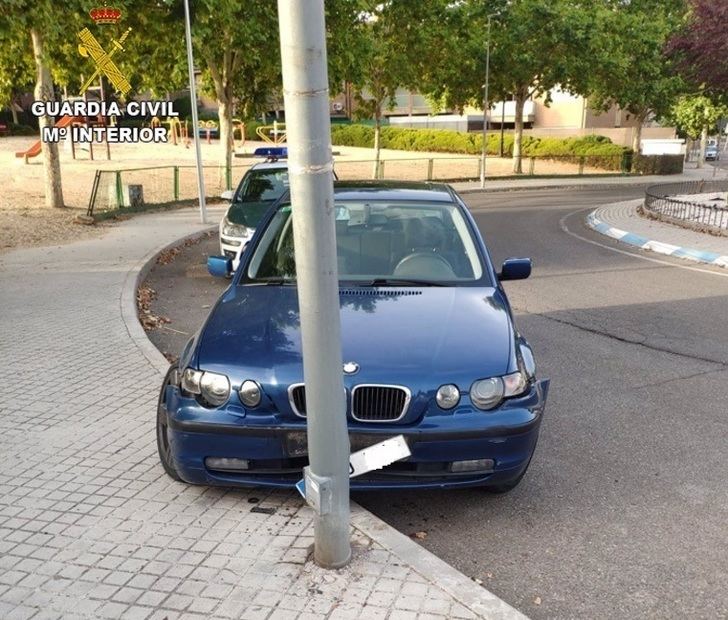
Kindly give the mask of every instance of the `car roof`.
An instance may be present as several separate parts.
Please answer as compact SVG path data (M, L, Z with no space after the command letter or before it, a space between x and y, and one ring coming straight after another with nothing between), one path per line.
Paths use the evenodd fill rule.
M284 159L284 161L265 161L256 163L251 166L250 170L286 170L288 167L287 163Z
M335 200L424 200L433 202L454 203L452 191L448 185L440 183L395 181L336 181L334 185Z

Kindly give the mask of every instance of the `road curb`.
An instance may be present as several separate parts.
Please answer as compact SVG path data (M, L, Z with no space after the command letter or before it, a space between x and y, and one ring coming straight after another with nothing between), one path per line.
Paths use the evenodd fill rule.
M436 585L477 616L491 620L523 620L528 618L486 589L478 585L463 574L410 539L356 503L351 501L351 525L356 529L393 554L428 581ZM213 226L182 237L150 252L134 265L125 278L120 299L122 318L130 337L153 368L163 375L168 371L169 363L148 337L139 320L136 292L156 262L157 257L164 251L177 247L189 240L200 238L217 227Z
M591 183L553 185L529 185L525 184L521 185L507 186L488 188L457 189L456 184L452 184L458 193L462 195L480 193L488 193L518 191L543 190L577 190L600 189L613 189L625 187L648 185L650 182L641 178L632 182L614 183L607 182L603 183L597 182Z
M596 214L598 210L594 210L587 215L586 222L589 227L595 231L630 245L661 254L726 268L728 268L728 256L721 255L713 252L708 252L692 248L682 247L647 238L628 231L613 227L599 219Z
M483 587L477 584L456 569L439 558L356 503L352 501L351 512L351 525L392 553L426 579L435 584L472 612L483 618L503 620L525 620L526 616Z
M189 240L195 240L217 229L216 225L206 228L184 236L172 242L151 251L136 263L132 269L128 271L125 277L120 298L120 307L122 319L130 337L150 365L162 375L165 375L170 365L168 361L149 339L139 320L137 300L137 290L156 262L157 257L163 252L177 247Z

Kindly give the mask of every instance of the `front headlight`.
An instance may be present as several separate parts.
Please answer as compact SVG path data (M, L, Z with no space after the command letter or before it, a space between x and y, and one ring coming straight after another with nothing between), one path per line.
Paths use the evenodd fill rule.
M517 396L525 392L528 387L528 381L522 372L518 371L502 377L495 377L474 382L470 390L470 396L471 400L476 407L482 410L489 410L494 408L500 404L504 398Z
M248 229L244 225L236 224L231 223L226 217L223 221L222 232L223 235L233 237L246 237L248 233Z
M201 395L205 402L216 407L223 405L229 398L231 389L229 380L225 375L208 372L204 372L200 381Z
M476 407L483 410L491 409L497 406L502 400L504 396L504 386L503 381L499 376L491 378L477 381L471 386L470 395L471 400Z
M204 405L216 407L223 405L229 398L231 389L229 380L226 375L186 368L182 376L181 386L184 391L197 396L200 396Z

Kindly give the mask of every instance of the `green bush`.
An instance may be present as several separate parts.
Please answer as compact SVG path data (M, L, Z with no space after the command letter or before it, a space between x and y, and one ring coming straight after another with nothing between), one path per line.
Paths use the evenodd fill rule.
M38 130L30 126L21 124L15 124L11 122L7 125L9 134L17 136L30 136L38 134Z
M632 156L631 168L632 172L640 174L649 175L681 174L683 170L684 156L680 154L674 155L643 155L635 152Z
M557 138L524 136L522 140L522 153L523 157L552 158L612 170L623 169L623 158L627 149L611 142L606 136L588 136L576 138ZM381 147L398 150L440 152L476 155L482 153L482 133L469 133L438 129L416 129L387 126L381 129ZM372 127L360 124L332 126L332 143L336 145L372 148L374 144L374 131ZM487 138L486 149L489 155L498 155L500 151L500 133L488 133ZM513 133L504 134L503 147L504 156L511 157L513 152Z
M191 118L192 111L191 108L191 100L189 96L183 96L185 97L180 97L173 100L173 105L174 109L179 115L180 119Z
M374 138L374 128L360 124L352 124L350 125L339 125L332 128L332 144L336 145L362 147L369 148L373 148Z

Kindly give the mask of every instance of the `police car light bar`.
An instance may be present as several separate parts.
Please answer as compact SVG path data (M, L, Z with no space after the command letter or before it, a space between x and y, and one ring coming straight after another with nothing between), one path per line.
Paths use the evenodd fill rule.
M260 147L255 149L253 155L256 157L260 157L282 159L287 159L287 147Z

